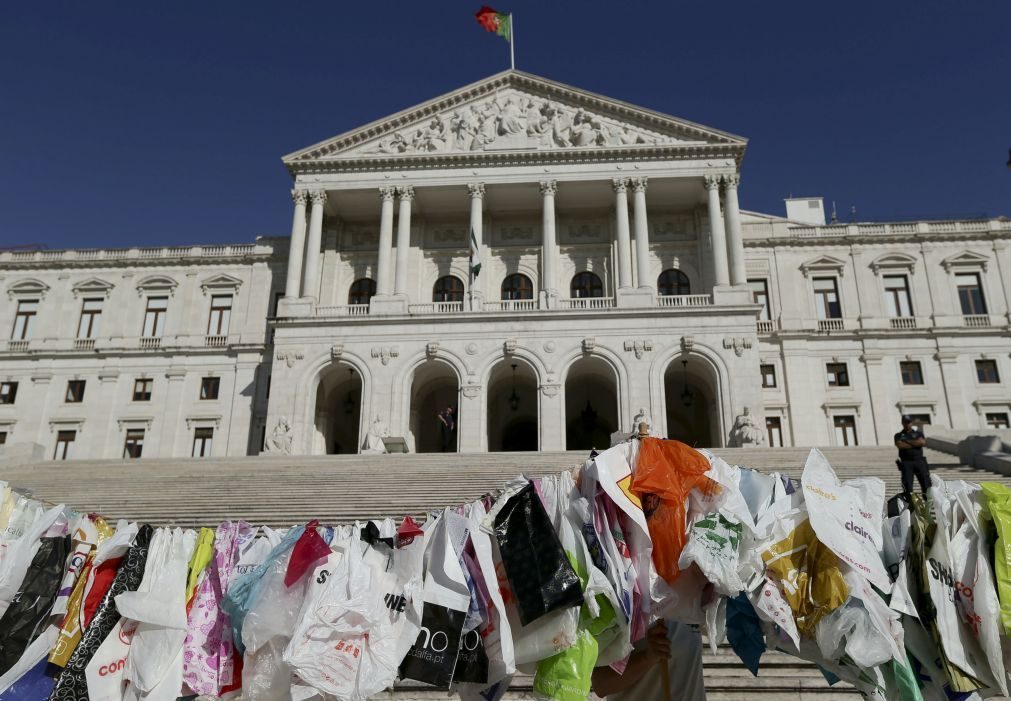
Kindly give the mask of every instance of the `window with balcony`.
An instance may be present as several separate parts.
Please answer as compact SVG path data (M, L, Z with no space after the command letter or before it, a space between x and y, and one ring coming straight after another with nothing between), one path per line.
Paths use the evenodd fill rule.
M210 313L208 325L207 335L218 336L223 336L228 334L233 295L213 295L211 301Z
M909 317L913 315L907 275L887 275L883 277L887 311L891 318Z
M142 334L145 337L161 337L164 331L164 327L168 304L168 297L148 297Z
M854 415L840 415L833 417L833 424L836 441L836 445L843 446L857 446L858 444L855 421Z
M596 298L603 297L603 285L600 277L593 273L588 271L577 273L570 282L570 297L574 299L583 298Z
M214 400L218 399L220 383L220 378L216 377L205 377L201 379L200 396L200 400Z
M770 447L783 447L782 422L781 417L766 417L766 425L768 437L768 443Z
M818 320L837 319L842 319L841 307L838 290L837 278L832 277L826 278L814 278L813 283Z
M996 360L990 359L980 359L975 361L975 365L978 382L982 384L995 384L1000 382L999 374Z
M955 275L956 286L963 316L978 315L988 314L979 273L960 273Z
M659 276L657 282L658 295L687 295L691 294L691 290L690 281L687 275L678 269L669 269L662 272Z
M132 398L133 401L150 401L151 399L153 387L153 379L143 378L135 380Z
M985 417L986 425L991 428L996 429L1005 429L1009 428L1009 416L1007 412L986 412Z
M91 339L97 336L99 328L99 322L101 317L104 299L99 298L83 299L77 335L77 339Z
M76 430L58 430L53 459L56 460L66 460L71 457L71 449L76 437Z
M752 294L753 302L762 305L758 318L760 321L767 321L771 319L769 305L768 281L764 279L748 279L748 285Z
M354 281L350 287L348 297L348 305L356 305L369 304L371 299L376 293L376 281L370 278L361 278Z
M850 384L847 365L846 363L826 363L826 372L827 384L831 387L848 387Z
M533 300L533 283L529 277L520 273L516 273L507 276L503 281L501 285L501 300L505 301L520 300Z
M759 366L762 379L762 388L776 388L777 386L775 364L763 364Z
M213 436L213 428L196 428L194 431L194 436L192 452L192 457L205 457L210 456L211 452Z
M903 385L924 385L921 362L917 361L903 361L899 363L900 369L900 374Z
M439 278L435 283L433 287L433 302L463 302L464 294L464 283L456 276L449 275Z
M142 454L145 434L145 429L128 429L126 432L123 455L123 458L128 458L133 459L140 458Z
M32 330L35 318L38 310L39 300L20 300L18 304L11 336L11 340L29 340L32 335Z
M85 390L85 380L70 380L67 384L67 389L65 397L65 403L79 403L83 402Z
M18 382L2 382L0 385L0 405L7 405L14 404L18 387Z

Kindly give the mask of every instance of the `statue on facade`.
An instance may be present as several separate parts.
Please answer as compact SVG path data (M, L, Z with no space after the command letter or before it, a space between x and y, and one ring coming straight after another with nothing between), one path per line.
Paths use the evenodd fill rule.
M292 428L286 417L281 415L266 442L266 452L273 454L291 455L293 436Z
M384 423L380 415L376 415L369 428L362 446L362 454L384 454L386 450L383 438L386 432Z
M510 136L516 134L525 133L527 125L527 118L516 99L511 97L505 103L502 107L499 117L498 130L498 134L504 136Z
M766 441L765 432L761 430L750 413L749 407L745 407L742 415L737 416L735 423L730 435L730 447L742 447L764 445Z

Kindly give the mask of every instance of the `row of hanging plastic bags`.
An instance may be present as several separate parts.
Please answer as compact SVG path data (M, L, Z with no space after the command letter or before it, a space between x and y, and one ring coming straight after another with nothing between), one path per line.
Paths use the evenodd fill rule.
M5 488L0 514L0 700L174 701L181 697L292 701L368 698L399 683L450 689L465 699L498 700L516 673L532 674L536 697L564 701L587 698L595 666L623 671L634 643L657 618L701 626L713 647L726 639L755 675L766 650L781 651L818 664L829 682L845 680L868 698L933 699L1008 694L1004 652L1011 627L1011 534L1011 493L1002 485L934 480L929 500L886 500L883 481L870 477L841 483L820 451L812 450L799 483L778 474L761 474L674 441L644 438L600 452L572 473L509 481L497 495L429 514L421 524L409 517L337 526L310 523L281 531L234 521L195 531L119 522L114 528L100 517L44 505Z

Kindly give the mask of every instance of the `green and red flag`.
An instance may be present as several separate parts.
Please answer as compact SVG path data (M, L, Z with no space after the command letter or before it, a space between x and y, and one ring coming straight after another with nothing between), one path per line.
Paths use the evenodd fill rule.
M506 13L499 12L487 6L482 6L475 16L479 24L489 32L495 33L508 41L511 41L511 15Z

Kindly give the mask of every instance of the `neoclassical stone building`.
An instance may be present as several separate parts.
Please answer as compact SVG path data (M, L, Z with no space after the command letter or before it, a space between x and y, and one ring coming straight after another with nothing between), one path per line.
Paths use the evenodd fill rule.
M1007 219L825 225L821 199L789 200L786 217L739 211L737 194L746 139L516 71L508 71L284 157L294 181L291 237L262 238L250 245L0 252L0 330L10 335L0 349L0 442L40 444L54 458L168 457L259 454L262 449L300 454L349 453L385 443L418 452L443 449L438 412L453 406L457 429L447 437L450 451L579 449L605 445L612 431L629 431L640 413L664 434L702 446L721 446L748 436L783 445L890 443L900 412L959 429L1007 425L1011 402L1007 385L1011 328L1011 223Z

